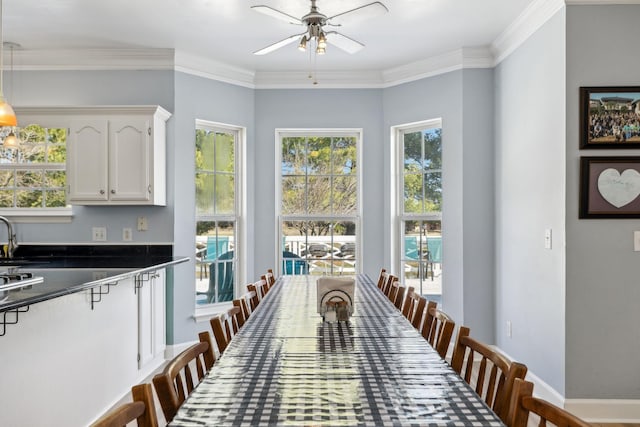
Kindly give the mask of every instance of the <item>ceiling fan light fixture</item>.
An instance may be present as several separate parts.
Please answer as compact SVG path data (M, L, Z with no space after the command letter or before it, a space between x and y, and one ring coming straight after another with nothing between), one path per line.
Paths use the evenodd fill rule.
M326 37L324 32L322 31L321 30L317 40L318 46L318 48L322 48L323 50L323 52L327 45L326 41Z
M325 54L326 53L326 49L323 47L318 46L316 49L316 54L321 55Z
M307 37L305 34L301 39L299 45L298 44L298 49L303 52L305 52L306 51Z

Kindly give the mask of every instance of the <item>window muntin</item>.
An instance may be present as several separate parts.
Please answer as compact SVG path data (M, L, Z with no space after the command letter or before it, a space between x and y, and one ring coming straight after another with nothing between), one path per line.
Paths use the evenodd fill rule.
M20 141L20 146L16 148L0 148L0 209L49 209L62 208L67 209L66 198L66 182L67 128L48 128L35 124L31 124L18 130L17 135Z
M196 303L200 305L231 301L234 297L237 280L237 255L236 247L238 231L237 171L239 134L237 129L215 125L199 123L196 129L195 152L196 226Z
M280 188L280 224L282 244L282 262L280 268L281 274L354 274L357 270L357 242L359 223L359 191L357 166L359 133L334 131L326 132L303 131L294 133L280 132L281 165Z
M399 202L400 210L401 267L405 284L412 286L423 295L437 296L441 294L442 248L442 130L440 121L436 120L410 126L410 128L400 129L398 133L401 148L399 193L401 198Z

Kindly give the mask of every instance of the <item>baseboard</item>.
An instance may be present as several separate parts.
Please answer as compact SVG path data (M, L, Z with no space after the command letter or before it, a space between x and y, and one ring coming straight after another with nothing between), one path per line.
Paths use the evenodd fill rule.
M565 399L565 409L590 423L640 423L640 400L634 399Z

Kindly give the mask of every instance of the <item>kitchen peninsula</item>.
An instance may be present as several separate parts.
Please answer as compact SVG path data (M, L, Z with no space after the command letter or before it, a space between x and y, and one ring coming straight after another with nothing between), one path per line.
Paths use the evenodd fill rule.
M131 385L145 378L165 360L166 336L166 306L165 277L176 266L190 259L172 255L172 245L48 246L19 246L12 259L0 258L0 275L29 277L28 287L20 287L19 281L11 290L0 290L0 371L5 385L0 392L4 410L0 414L0 424L16 426L87 425L97 416L126 394Z

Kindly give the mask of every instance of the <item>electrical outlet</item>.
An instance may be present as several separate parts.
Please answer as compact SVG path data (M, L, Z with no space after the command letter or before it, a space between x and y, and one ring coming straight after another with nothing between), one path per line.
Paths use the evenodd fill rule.
M146 231L148 230L148 226L147 217L145 216L141 216L137 218L137 230L140 231Z
M107 232L106 227L93 227L92 230L92 240L95 241L106 241L107 239Z
M125 241L132 241L132 229L130 228L123 228L122 233L122 240Z

